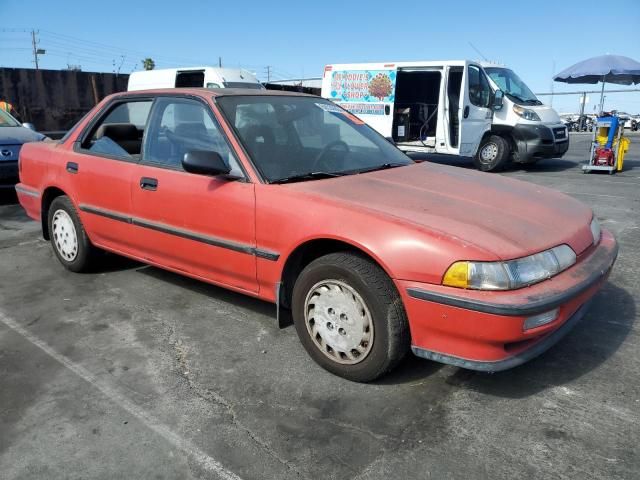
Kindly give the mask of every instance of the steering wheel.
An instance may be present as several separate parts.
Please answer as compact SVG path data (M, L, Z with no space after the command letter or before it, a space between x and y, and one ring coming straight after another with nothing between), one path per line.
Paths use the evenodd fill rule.
M330 171L334 169L342 167L342 165L338 165L338 162L342 163L342 161L346 155L350 152L349 146L343 140L336 140L326 145L319 153L314 160L312 171ZM325 158L334 150L343 152L340 158L337 162L335 158Z

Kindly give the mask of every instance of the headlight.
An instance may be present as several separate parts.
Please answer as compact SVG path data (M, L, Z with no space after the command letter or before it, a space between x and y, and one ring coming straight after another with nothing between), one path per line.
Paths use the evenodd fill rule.
M590 227L593 238L593 243L596 244L599 242L601 235L601 229L598 220L594 217L591 222Z
M575 252L567 245L561 245L549 250L522 258L504 262L483 262L459 261L450 266L443 278L443 285L461 288L484 290L511 290L534 284L551 277L570 267L576 260Z
M514 113L523 118L530 121L541 121L541 120L537 113L531 109L527 109L519 105L514 104L513 109Z

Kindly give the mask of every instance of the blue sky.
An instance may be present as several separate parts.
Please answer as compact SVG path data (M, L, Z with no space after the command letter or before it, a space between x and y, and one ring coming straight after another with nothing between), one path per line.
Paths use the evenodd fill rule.
M220 55L225 66L243 66L266 79L266 67L270 65L273 78L320 77L324 64L344 62L455 59L481 59L469 41L487 58L511 66L535 92L550 92L552 74L588 57L608 53L624 55L640 60L640 0L576 0L530 1L523 0L381 1L277 1L273 2L182 0L178 1L114 0L107 2L68 0L0 0L0 67L33 67L30 29L38 30L39 47L48 51L40 59L40 68L66 68L67 64L80 65L84 71L111 71L120 68L125 74L140 67L139 60L145 56L153 57L158 67L216 64ZM640 93L608 94L606 106L640 114ZM578 96L554 97L553 104L559 111L577 111ZM555 92L599 88L554 83ZM589 111L597 103L598 94L590 95Z

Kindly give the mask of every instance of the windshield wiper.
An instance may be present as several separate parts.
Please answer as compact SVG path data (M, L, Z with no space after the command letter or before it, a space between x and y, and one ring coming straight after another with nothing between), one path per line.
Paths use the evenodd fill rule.
M274 180L269 183L279 184L296 182L299 181L319 179L328 178L338 177L344 175L343 173L336 173L320 171L310 172L294 175Z
M358 174L371 172L380 170L384 170L399 167L409 165L402 163L386 163L372 167L363 169L359 169L346 172L344 173L354 174Z

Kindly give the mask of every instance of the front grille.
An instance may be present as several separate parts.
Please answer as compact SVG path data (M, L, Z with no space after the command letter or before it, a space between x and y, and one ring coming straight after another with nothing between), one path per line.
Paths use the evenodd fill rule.
M566 140L567 138L567 131L566 127L559 127L553 129L553 133L556 140Z
M11 161L9 162L0 162L0 182L4 183L2 182L9 180L14 180L18 178L18 161Z
M0 162L7 161L17 161L20 151L21 145L0 145Z

